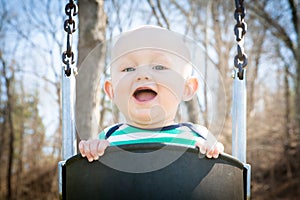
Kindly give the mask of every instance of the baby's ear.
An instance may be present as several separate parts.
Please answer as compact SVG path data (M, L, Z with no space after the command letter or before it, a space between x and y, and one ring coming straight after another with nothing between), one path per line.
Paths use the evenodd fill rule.
M187 101L191 100L197 91L198 89L198 79L195 77L189 77L186 81L186 85L184 90L183 101Z
M108 97L112 100L114 98L114 94L111 80L106 80L104 83L104 91Z

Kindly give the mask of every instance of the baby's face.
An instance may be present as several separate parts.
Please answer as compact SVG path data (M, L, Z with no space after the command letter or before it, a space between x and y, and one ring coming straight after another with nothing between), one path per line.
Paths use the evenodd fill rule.
M105 90L106 92L124 115L128 123L134 126L145 128L155 128L173 124L178 106L183 99L190 94L187 83L189 75L189 68L184 60L179 57L165 51L153 50L140 50L125 55L113 62L111 66L111 81L107 81L105 84Z

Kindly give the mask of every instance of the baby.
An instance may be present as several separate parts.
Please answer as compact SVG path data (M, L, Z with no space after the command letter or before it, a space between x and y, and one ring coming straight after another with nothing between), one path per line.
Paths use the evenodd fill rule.
M190 58L189 51L181 37L173 32L160 27L147 25L127 32L121 35L112 48L111 57L111 79L104 82L104 91L125 117L126 123L114 125L103 130L99 135L99 139L82 140L79 144L79 150L82 156L87 158L90 162L97 159L104 154L105 149L109 146L113 146L126 144L147 143L161 143L171 145L177 145L195 148L198 147L201 153L206 155L209 158L217 158L224 150L223 144L219 143L205 127L196 124L188 123L176 123L175 120L178 107L181 102L190 100L195 94L198 88L198 82L197 78L192 76L192 67L190 63Z

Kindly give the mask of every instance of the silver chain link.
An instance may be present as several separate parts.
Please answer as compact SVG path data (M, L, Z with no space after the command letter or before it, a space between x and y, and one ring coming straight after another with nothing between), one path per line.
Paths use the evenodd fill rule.
M73 40L72 39L72 35L76 30L76 26L74 18L74 16L76 16L78 12L78 7L74 0L69 0L69 4L68 2L65 7L65 12L68 17L69 18L65 20L64 25L64 29L67 34L67 49L62 54L62 61L65 65L65 74L66 76L70 76L71 74L71 67L75 62L74 56L74 52L72 50L72 44Z
M246 11L244 7L244 1L242 0L235 0L235 4L236 8L234 14L235 19L237 23L234 28L234 32L236 37L237 45L237 54L234 59L234 66L239 69L238 74L239 80L243 80L244 74L244 69L247 65L248 61L247 56L244 49L244 35L246 34L247 28L247 24L246 24L244 19Z

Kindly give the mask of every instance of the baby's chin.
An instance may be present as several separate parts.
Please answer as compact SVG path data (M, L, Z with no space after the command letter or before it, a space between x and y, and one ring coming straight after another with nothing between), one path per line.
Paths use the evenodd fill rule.
M166 126L174 123L174 119L172 118L166 118L166 117L165 113L161 112L152 112L144 110L139 110L139 112L137 113L132 113L131 112L130 117L127 118L127 122L132 125L137 127L144 128L157 128Z
M131 121L126 123L128 123L128 124L133 126L136 127L143 129L155 129L164 127L175 123L156 122L158 123L151 122L149 123L143 122Z

